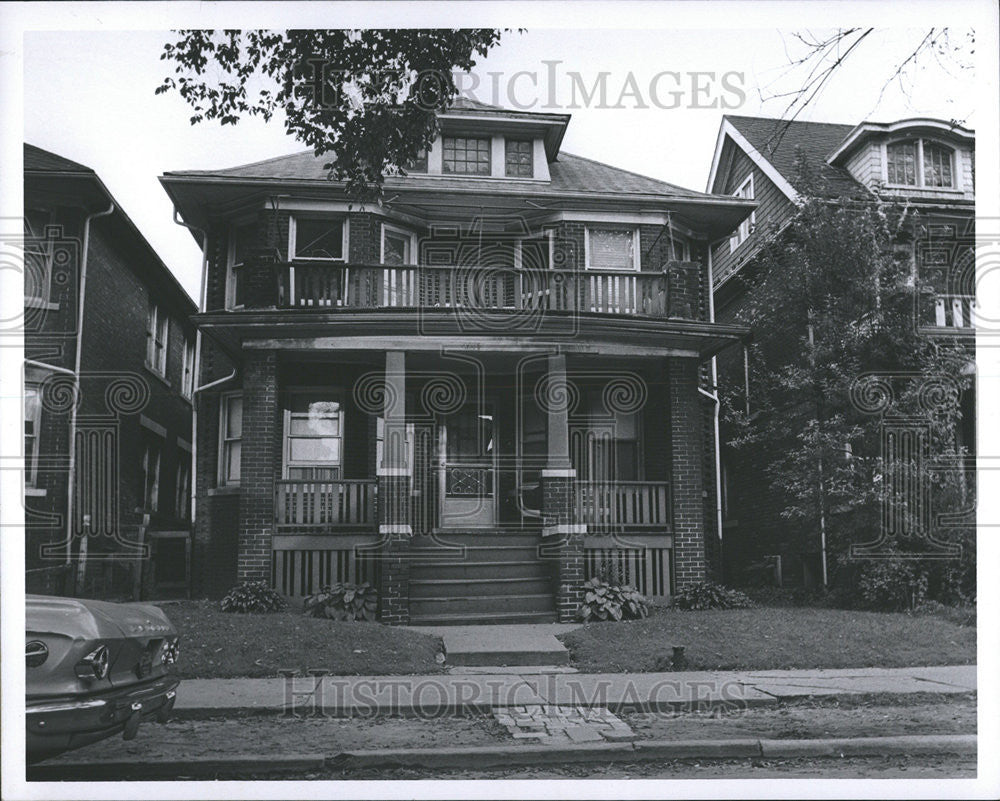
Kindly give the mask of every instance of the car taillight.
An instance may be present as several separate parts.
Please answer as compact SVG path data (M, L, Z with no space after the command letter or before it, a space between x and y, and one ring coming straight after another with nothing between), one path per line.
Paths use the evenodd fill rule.
M31 641L26 644L26 649L25 653L26 659L26 667L37 667L43 664L47 659L49 652L47 646L42 641Z
M75 668L76 675L80 678L90 680L94 679L103 680L108 674L110 661L108 647L101 645L78 662Z
M179 638L175 637L171 639L164 640L161 651L161 660L163 664L168 665L174 664L179 657Z

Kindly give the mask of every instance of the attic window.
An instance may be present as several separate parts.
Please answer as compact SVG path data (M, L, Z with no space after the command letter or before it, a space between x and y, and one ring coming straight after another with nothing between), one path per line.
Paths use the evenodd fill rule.
M471 175L482 175L489 176L491 172L491 140L487 138L443 137L443 154L442 165L444 173Z
M886 180L889 185L935 188L954 188L953 149L934 142L921 139L915 139L891 143L886 146Z
M533 142L529 140L506 139L505 146L506 177L533 177Z

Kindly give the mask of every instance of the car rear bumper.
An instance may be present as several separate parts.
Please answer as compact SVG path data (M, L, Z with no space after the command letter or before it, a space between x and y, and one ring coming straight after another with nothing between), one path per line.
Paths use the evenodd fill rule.
M141 721L154 716L163 723L173 708L179 679L173 676L164 676L147 682L89 696L73 698L30 699L26 705L26 739L29 758L40 758L62 751L76 748L121 732L130 740Z

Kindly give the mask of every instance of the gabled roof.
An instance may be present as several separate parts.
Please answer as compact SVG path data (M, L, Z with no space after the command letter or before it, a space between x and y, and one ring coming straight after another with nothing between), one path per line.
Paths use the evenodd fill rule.
M569 192L601 192L631 194L669 195L674 197L703 198L706 194L586 158L562 152L556 161L550 164L550 182L504 180L503 186L512 188L516 186L521 193L536 195L557 194ZM294 154L273 158L240 166L210 170L168 171L164 176L173 176L283 181L304 181L330 183L323 165L333 160L333 153L317 157L311 149ZM426 182L427 187L480 189L484 191L495 191L498 187L495 179L479 179L468 177L427 176L414 174L405 178L387 178L386 186L407 183Z
M800 157L814 169L824 185L824 189L831 195L857 195L865 192L864 188L844 169L828 165L827 158L855 128L850 125L781 120L772 118L725 115L723 119L723 130L727 122L752 148L751 158L758 154L780 177L775 182L794 201L794 195L805 188L797 166ZM715 174L718 164L713 164L713 179L719 178Z
M28 171L51 172L68 172L94 174L94 170L64 157L30 144L24 142L23 159L23 170Z

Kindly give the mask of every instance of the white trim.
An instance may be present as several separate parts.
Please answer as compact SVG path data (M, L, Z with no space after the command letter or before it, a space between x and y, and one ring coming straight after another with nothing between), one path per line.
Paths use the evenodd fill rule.
M721 125L715 154L713 159L709 177L708 192L712 193L717 176L717 171L720 165L719 161L725 136L729 137L774 184L794 203L798 204L801 200L799 194L768 160L738 131L728 119L724 118Z
M195 342L189 339L185 336L182 337L184 343L183 350L181 380L181 385L180 389L182 397L188 400L192 400L195 383L194 367L195 359Z
M224 308L228 310L238 310L244 308L243 304L236 305L235 300L236 295L233 277L235 268L236 236L238 228L252 226L253 219L248 218L241 221L233 221L228 225L227 240L227 261L224 304Z
M319 220L340 221L342 230L342 257L336 258L303 257L295 254L296 241L297 215L293 213L289 218L288 251L288 261L307 261L323 263L346 263L349 259L349 217L345 215L332 215L300 213L301 218L309 220Z
M542 530L542 536L544 538L561 535L587 535L587 524L557 524L550 526L545 526Z
M330 386L305 386L295 385L283 389L282 417L283 421L282 438L282 477L287 480L289 469L302 468L336 468L339 478L343 473L345 427L344 388L338 385ZM292 397L299 395L318 395L328 393L338 405L338 434L335 438L339 440L338 462L334 463L306 462L292 461L290 455L292 411L290 407Z
M546 238L548 242L548 252L546 269L552 269L554 258L554 230L550 228L546 228L532 235L520 237L516 238L514 253L514 269L521 269L523 266L523 242L530 241L536 239Z
M546 468L541 471L541 478L575 478L577 474L576 468Z
M387 476L405 476L407 477L412 476L412 467L388 467L378 466L376 469L376 474L378 477Z
M169 351L170 317L166 314L163 306L150 299L148 304L147 317L147 337L145 366L157 376L166 379L169 365ZM157 350L157 340L161 326L163 335L160 350Z
M399 534L412 536L413 532L412 526L408 524L379 524L379 535L386 535Z
M409 260L404 263L408 265L415 265L418 263L417 258L417 251L418 239L417 234L409 230L389 223L383 222L380 227L381 228L380 241L380 264L385 264L385 245L386 233L396 234L408 237L410 244L410 249Z
M585 259L585 270L595 269L600 270L615 268L594 267L591 265L590 242L590 237L591 229L613 230L616 228L624 232L626 229L631 229L633 240L632 246L633 252L633 264L632 268L619 271L623 273L641 271L641 253L640 234L638 226L586 225L584 229Z

